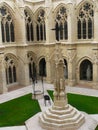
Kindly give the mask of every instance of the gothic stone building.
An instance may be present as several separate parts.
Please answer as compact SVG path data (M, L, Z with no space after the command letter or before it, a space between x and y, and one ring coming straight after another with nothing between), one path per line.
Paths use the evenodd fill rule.
M64 61L65 67L65 80L67 84L71 86L78 85L86 85L92 88L98 89L98 1L96 0L0 0L0 93L3 93L9 90L7 89L16 85L21 85L25 86L30 85L31 79L33 75L38 78L42 76L47 83L53 83L55 70L54 68L55 56L55 48L57 44L61 50Z

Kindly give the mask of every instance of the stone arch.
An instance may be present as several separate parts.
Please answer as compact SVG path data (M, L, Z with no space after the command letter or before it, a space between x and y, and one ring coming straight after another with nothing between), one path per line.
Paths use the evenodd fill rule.
M81 58L77 61L76 65L79 67L82 61L86 59L93 63L93 59L89 58L91 57L85 56Z
M54 21L55 33L55 37L57 41L62 40L67 40L68 38L68 20L67 22L68 18L68 13L67 8L65 4L60 4L60 6L59 4L55 10L54 15L54 19L55 23Z
M93 79L93 65L92 61L88 58L83 58L85 59L82 59L79 65L79 75L80 73L79 78L81 80L92 81Z
M64 75L65 79L68 79L68 63L66 59L67 58L63 58L64 60L64 64L65 66L64 71Z
M34 41L34 22L33 15L30 9L29 8L25 8L24 11L25 22L26 34L26 39L29 43L30 42Z
M18 60L20 60L14 54L11 53L7 53L4 55L4 59L6 57L12 58L17 66L18 66ZM5 60L5 59L4 60Z
M35 22L36 24L35 26L36 30L35 28L36 32L36 40L39 41L45 41L46 39L46 25L45 21L46 13L44 8L40 7L40 9L39 7L35 13L34 18L35 16Z
M15 19L15 12L11 6L7 3L6 2L2 2L0 5L0 8L4 6L6 8L7 8L11 15L14 21Z
M4 3L3 4L2 3L0 7L1 13L1 18L2 16L1 22L1 26L2 38L2 42L15 42L15 15L13 15L15 12L13 10L8 4Z
M77 16L77 38L80 39L90 39L94 38L94 3L93 5L94 2L86 0L80 3L79 4L77 7L77 14L76 12Z
M47 73L46 75L46 61L45 57L41 57L39 60L39 76L41 76L46 77Z
M83 0L85 1L81 1L76 7L76 14L78 15L79 14L79 10L83 4L88 3L92 4L94 7L95 5L93 1L94 0Z
M28 12L32 18L33 20L34 16L34 12L27 6L26 5L24 10L28 11Z
M40 11L40 10L44 10L45 12L45 8L43 7L39 7L34 13L34 18L37 19L37 16Z
M35 53L34 53L30 51L28 51L27 54L28 67L29 71L29 78L33 78L32 77L36 79L37 79L37 66L36 57Z
M14 55L10 53L7 54L3 57L5 57L4 61L5 59L5 69L6 77L6 81L7 85L12 84L17 82L17 73L18 65L18 61L15 55Z
M68 8L66 4L65 3L61 3L57 5L53 11L54 15L54 19L56 16L57 11L62 7L62 6L66 8L68 12Z

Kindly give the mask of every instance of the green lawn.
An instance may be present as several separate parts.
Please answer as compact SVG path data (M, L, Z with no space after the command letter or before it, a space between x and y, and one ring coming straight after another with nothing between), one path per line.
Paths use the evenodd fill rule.
M0 127L7 126L12 126L23 125L25 121L37 113L41 111L40 107L37 100L32 100L32 94L28 94L28 95L23 96L12 100L4 103L0 104Z
M7 126L12 126L23 125L25 121L37 113L41 111L39 104L37 100L32 100L32 94L27 94L27 95L20 97L4 103L0 104L0 127ZM84 111L90 114L97 114L98 112L98 98L96 97L87 96L75 94L68 93L67 95L68 99L68 103L75 107L79 110ZM49 95L53 98L53 91L49 90L48 91ZM95 129L98 130L98 127Z
M98 97L86 96L77 94L73 94L69 93L67 95L68 99L68 103L77 108L78 110L83 111L84 111L89 114L98 114ZM53 91L49 90L48 91L49 94L52 98L53 101Z
M98 130L98 125L97 128L94 130Z

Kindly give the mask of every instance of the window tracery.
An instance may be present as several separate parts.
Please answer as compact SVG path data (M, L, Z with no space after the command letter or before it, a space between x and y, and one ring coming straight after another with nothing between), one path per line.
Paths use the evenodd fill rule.
M16 66L14 61L13 58L6 56L5 59L5 63L6 67L5 65L6 75L6 80L7 84L11 84L17 82L16 70Z
M25 17L26 29L26 33L27 41L33 41L34 39L33 25L33 23L30 16L26 10L23 12L25 13Z
M46 33L45 20L45 11L44 10L40 10L38 14L37 21L36 29L37 41L41 41L46 40Z
M56 33L56 40L64 40L68 39L68 31L67 18L67 11L65 7L61 7L58 11L56 15L56 20L54 21L56 21L55 25Z
M78 30L78 39L89 39L93 38L94 26L93 27L94 21L94 17L93 19L94 15L94 12L93 5L89 3L84 3L86 4L82 5L81 9L80 7L78 18L77 16L78 22L78 26L77 24Z
M28 53L27 55L28 59L29 71L29 78L33 78L31 77L37 78L37 75L35 61L34 63L33 57L31 53Z
M8 10L4 7L1 7L0 10L2 17L1 24L2 38L2 42L14 42L15 40L14 27L14 25L12 17Z

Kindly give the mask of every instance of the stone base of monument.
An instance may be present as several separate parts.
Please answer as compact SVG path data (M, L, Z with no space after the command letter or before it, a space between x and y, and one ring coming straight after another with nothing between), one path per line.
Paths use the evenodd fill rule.
M39 91L41 90L37 90L33 93L32 94L32 99L42 99L43 97L43 92Z
M83 125L85 121L85 116L81 113L75 108L68 104L64 107L53 106L48 109L43 113L40 115L39 120L40 124L43 129L50 130L75 130L79 129L79 127Z

